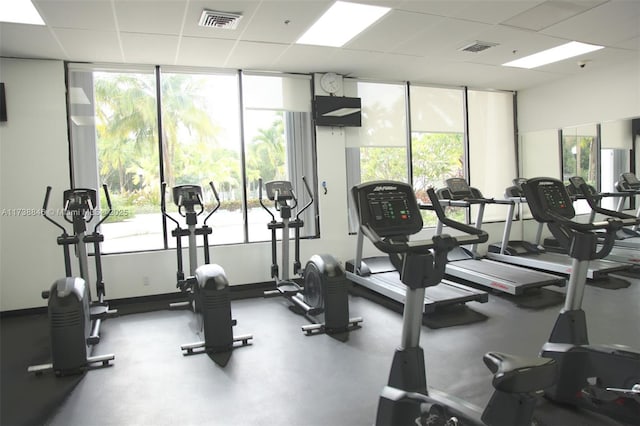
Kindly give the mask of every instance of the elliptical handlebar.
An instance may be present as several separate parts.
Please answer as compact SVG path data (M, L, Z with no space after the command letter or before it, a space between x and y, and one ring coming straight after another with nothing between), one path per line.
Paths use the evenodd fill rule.
M259 177L259 200L260 204L263 208L272 218L272 222L276 222L275 216L263 202L263 191L262 193L263 179ZM277 204L276 202L276 206L277 208Z
M178 221L167 213L166 208L166 192L167 184L166 182L162 182L161 187L161 211L164 217L168 218L169 219L176 224L177 228L180 228L180 225Z
M309 207L313 204L314 201L313 194L310 187L309 186L305 176L302 176L302 180L303 182L308 195L310 197L310 201L301 209L297 212L296 216L296 220L299 220L300 215Z
M216 201L216 205L213 209L205 218L203 224L205 226L208 219L220 208L221 204L219 196L215 187L212 180L211 182L210 180L209 184L213 192Z
M98 227L111 215L112 211L112 206L109 193L107 184L103 184L103 190L105 194L107 205L109 209L107 213L94 227L94 234L98 234Z
M47 186L46 189L45 197L42 209L42 213L44 218L53 224L60 229L61 229L62 233L63 236L67 236L68 234L65 227L47 215L48 205L50 195L52 188L51 186Z

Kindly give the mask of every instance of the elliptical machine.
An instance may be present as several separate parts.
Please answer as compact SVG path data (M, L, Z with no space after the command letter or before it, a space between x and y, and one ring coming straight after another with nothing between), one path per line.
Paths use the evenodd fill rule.
M382 391L377 410L376 425L470 425L519 426L531 424L536 401L536 393L552 384L555 376L555 363L552 359L538 358L529 359L491 351L484 356L485 365L494 373L493 384L495 391L484 411L454 397L432 389L427 390L424 354L419 344L425 287L437 285L444 275L448 251L460 245L487 242L488 234L484 231L455 221L446 217L433 188L427 190L433 209L444 224L467 235L453 237L443 233L428 240L410 241L408 237L422 230L423 224L420 210L412 187L406 183L391 181L375 181L361 184L352 188L351 192L358 215L360 229L378 249L386 253L400 275L400 279L407 287L404 309L401 346L395 352L388 383Z
M272 219L268 224L271 234L272 261L271 276L275 281L276 289L264 292L265 297L285 296L292 304L291 310L305 316L312 324L302 326L302 330L307 336L321 333L334 334L344 333L359 328L362 321L361 317L349 318L348 283L343 268L333 256L327 254L313 255L301 272L300 253L300 229L305 225L300 217L305 210L312 205L314 199L305 177L301 177L310 201L296 212L295 218L291 220L292 212L299 204L290 181L271 181L264 184L268 199L272 201L275 209L280 215L280 221L277 221L273 213L263 202L262 179L259 180L259 198L261 206L268 212ZM292 227L294 231L295 257L293 267L294 275L302 274L303 287L289 277L289 231ZM277 254L277 229L282 229L282 278L280 275Z
M206 217L201 227L197 227L198 218L204 211L201 186L195 185L180 185L172 188L173 199L178 209L178 213L186 220L187 228L182 228L179 222L166 212L165 194L167 185L163 181L161 205L163 215L177 225L171 235L176 238L177 272L177 288L188 297L186 301L171 304L171 308L187 307L200 314L201 324L204 340L181 345L184 355L190 355L196 353L206 353L211 354L226 353L237 347L248 345L253 337L250 333L234 337L232 327L238 323L232 318L229 282L222 267L216 264L210 264L210 257L208 236L213 232L206 222L220 206L219 197L212 181L210 184L217 204ZM188 236L189 268L189 276L186 278L183 270L182 241L183 236ZM203 235L205 264L198 267L196 236Z
M548 224L550 231L567 250L572 259L572 271L568 283L564 307L560 312L547 343L543 345L541 355L557 360L558 374L555 385L545 390L545 395L551 400L576 406L601 413L619 421L636 424L640 419L640 352L625 346L615 345L589 345L585 312L581 309L589 261L607 256L614 244L617 232L623 227L640 223L640 218L600 207L589 186L581 181L580 190L595 212L606 216L606 220L601 222L579 223L571 220L575 215L572 201L563 183L558 179L541 177L528 180L521 185L532 214L537 221ZM604 238L599 234L597 230L605 230Z
M87 225L96 213L97 205L97 193L95 189L78 188L65 190L63 194L63 218L73 226L73 233L69 234L65 227L47 215L49 199L52 187L47 186L42 212L44 218L60 229L62 233L57 239L57 244L63 247L65 270L65 277L54 282L50 289L42 292L42 299L48 299L48 311L52 362L28 367L28 372L38 375L51 370L58 376L79 374L90 368L98 366L107 366L116 356L112 354L92 356L93 347L100 342L100 327L103 320L117 315L117 310L110 310L108 303L103 299L106 293L102 273L100 244L105 238L98 231L99 226L110 216L112 208L107 185L102 185L108 206L108 212L94 227L93 233L86 235ZM88 266L87 243L93 244L95 263L97 301L92 300L89 282ZM79 264L80 277L73 277L70 250L70 246L75 246Z

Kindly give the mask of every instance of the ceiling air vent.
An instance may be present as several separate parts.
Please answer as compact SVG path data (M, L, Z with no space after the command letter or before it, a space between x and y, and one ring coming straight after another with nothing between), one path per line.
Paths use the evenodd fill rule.
M490 48L498 45L498 43L487 42L481 41L474 41L474 42L459 49L457 50L462 51L474 53L478 53Z
M231 29L236 29L238 25L239 21L242 17L242 13L235 13L216 11L204 9L199 21L200 26L212 28Z

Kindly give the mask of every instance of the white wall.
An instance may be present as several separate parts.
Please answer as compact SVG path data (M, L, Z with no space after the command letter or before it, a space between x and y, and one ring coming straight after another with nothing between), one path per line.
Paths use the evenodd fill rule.
M635 61L612 65L608 67L586 72L586 73L518 92L518 127L520 133L542 130L557 129L570 126L616 120L633 117L640 117L640 54Z
M61 207L61 189L69 187L69 177L64 75L63 63L59 61L23 60L0 58L0 81L5 82L8 120L0 125L0 311L45 305L40 296L41 291L49 287L56 276L64 276L62 253L54 242L59 232L33 211L42 207L46 185L54 186L50 207Z

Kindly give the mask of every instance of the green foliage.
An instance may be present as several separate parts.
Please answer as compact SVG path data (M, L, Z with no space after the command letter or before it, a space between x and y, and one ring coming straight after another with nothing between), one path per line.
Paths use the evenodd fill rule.
M122 220L135 214L159 209L160 197L159 155L157 134L155 80L153 75L124 73L95 73L96 125L100 180L108 185L116 207L129 213L117 216ZM200 184L206 191L211 180L215 184L225 208L235 210L241 208L242 181L240 152L224 146L221 140L222 128L208 112L207 76L180 74L164 74L162 80L162 109L163 113L162 144L165 180L170 187L180 184ZM283 112L277 112L271 126L259 130L259 134L247 145L246 167L250 190L256 189L259 177L265 180L282 179L286 174L286 157Z
M428 202L428 197L426 193L427 188L431 186L438 188L444 186L445 179L464 176L464 142L462 133L414 133L412 136L413 184L416 195L422 202Z
M584 178L586 182L592 185L596 185L597 171L597 164L596 166L597 156L595 138L591 136L564 135L562 143L563 167L563 178L566 182L571 176L580 176Z

